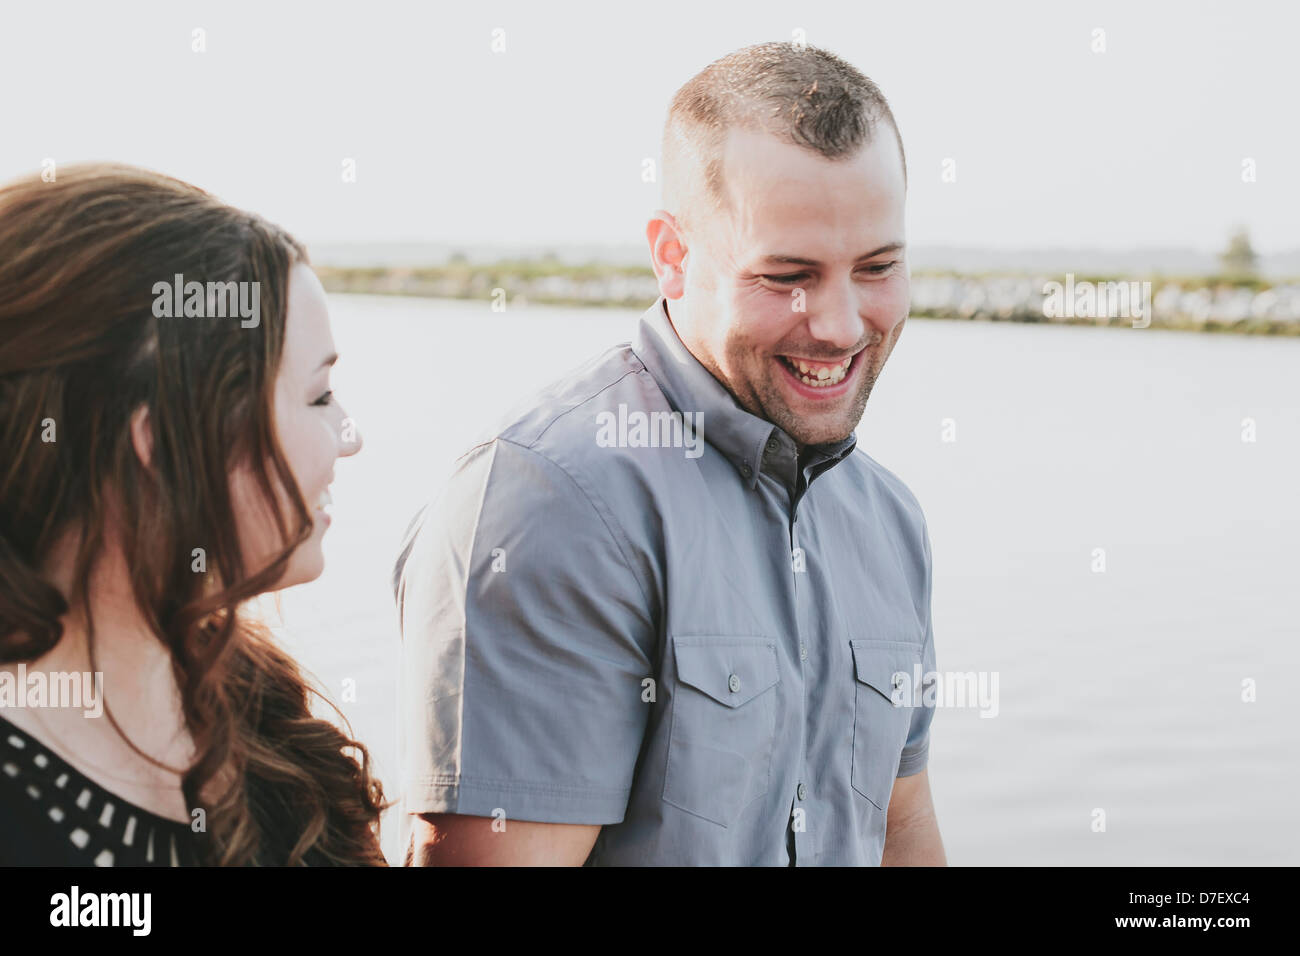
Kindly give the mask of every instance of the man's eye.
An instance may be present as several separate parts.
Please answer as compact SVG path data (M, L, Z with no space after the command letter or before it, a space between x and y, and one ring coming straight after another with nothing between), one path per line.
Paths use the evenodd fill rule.
M798 274L776 275L765 275L761 277L765 280L784 285L794 285L807 279L808 277L806 273L796 273Z
M873 275L881 275L886 273L893 269L898 263L897 259L886 263L878 263L867 266L866 271Z
M332 403L334 392L331 390L327 390L312 404L316 406L326 406Z

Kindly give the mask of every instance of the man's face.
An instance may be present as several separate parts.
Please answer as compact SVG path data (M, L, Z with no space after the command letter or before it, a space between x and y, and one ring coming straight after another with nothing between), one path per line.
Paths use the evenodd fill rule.
M910 281L904 246L904 177L898 144L890 124L881 122L871 143L852 156L834 161L761 132L731 129L723 149L726 212L696 215L700 225L688 239L681 308L669 307L676 329L692 352L747 410L779 426L801 446L841 440L857 427L876 379L900 335L909 307Z

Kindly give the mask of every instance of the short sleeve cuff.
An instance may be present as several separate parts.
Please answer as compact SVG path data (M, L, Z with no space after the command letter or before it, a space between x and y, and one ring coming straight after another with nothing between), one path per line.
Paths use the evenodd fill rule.
M910 776L920 772L925 769L928 763L929 740L928 736L918 747L903 751L896 777Z
M623 822L631 789L603 790L584 787L569 787L513 781L486 781L461 778L456 781L416 780L405 791L404 808L407 813L444 813L488 817L505 815L505 819L549 823L599 825L611 825Z

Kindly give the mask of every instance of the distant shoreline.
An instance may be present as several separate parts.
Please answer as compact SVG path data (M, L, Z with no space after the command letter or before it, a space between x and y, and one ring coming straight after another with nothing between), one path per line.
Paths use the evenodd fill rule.
M1064 310L1051 308L1045 288L1066 278L1059 275L971 274L913 271L911 317L961 321L988 321L1143 328L1148 318L1150 328L1255 335L1300 335L1300 281L1274 282L1248 277L1154 276L1146 287L1132 277L1070 276L1068 288L1084 305L1100 301L1103 306L1074 311L1072 300ZM505 303L506 307L536 304L579 307L644 309L659 296L657 282L649 267L595 263L579 265L544 259L479 263L459 262L427 267L318 267L317 271L328 292L406 296ZM1125 310L1129 290L1146 304L1146 317L1137 318L1136 306Z

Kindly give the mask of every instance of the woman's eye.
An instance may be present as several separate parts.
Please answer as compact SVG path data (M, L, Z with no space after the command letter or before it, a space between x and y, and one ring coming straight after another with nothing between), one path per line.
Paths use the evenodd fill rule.
M316 406L328 406L333 400L333 396L334 394L332 390L327 390L312 404Z
M793 285L805 280L807 276L806 272L805 273L791 274L777 276L775 275L767 275L761 277L764 279L778 284L787 285Z

